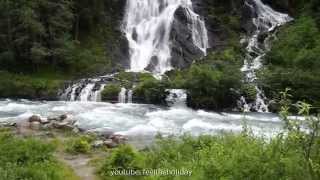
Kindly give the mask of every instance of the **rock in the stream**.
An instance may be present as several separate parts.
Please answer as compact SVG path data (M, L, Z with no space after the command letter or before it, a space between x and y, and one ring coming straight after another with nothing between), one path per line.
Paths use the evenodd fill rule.
M114 134L116 135L112 135L110 138L114 143L119 144L124 144L128 139L128 138L122 135L120 135Z
M32 115L28 120L28 122L32 123L33 122L37 122L41 123L41 121L42 121L40 116L36 115Z
M68 115L66 114L62 114L64 115L56 116L51 116L47 118L49 121L63 121L67 119L68 117Z
M66 114L62 114L64 115L59 116L60 121L66 120L68 117L68 115Z
M74 128L75 127L71 124L70 123L70 122L65 121L63 122L53 122L52 125L54 128L64 130L71 130L71 132Z
M41 124L46 125L44 124L49 124L50 122L51 121L47 118L43 118L45 119L41 119Z
M116 148L119 144L115 142L111 139L109 139L104 141L103 142L103 143L106 147L111 148Z

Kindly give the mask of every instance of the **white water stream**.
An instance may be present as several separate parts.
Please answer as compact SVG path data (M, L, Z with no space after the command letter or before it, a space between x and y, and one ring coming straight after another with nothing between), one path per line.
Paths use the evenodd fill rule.
M246 114L236 113L222 113L208 112L200 110L196 111L179 105L168 108L150 105L136 104L116 104L96 102L83 102L79 101L73 102L35 102L24 100L17 101L7 100L2 100L0 103L0 121L19 121L26 120L32 115L37 114L44 118L50 116L65 114L72 115L77 121L78 126L84 129L94 131L111 131L119 134L128 135L129 137L152 138L158 133L165 135L181 135L184 133L191 133L192 135L209 134L215 134L223 132L232 132L237 133L241 131L244 124L244 119L246 119L246 123L253 131L257 135L261 135L269 137L281 131L283 123L275 114L251 113ZM183 97L176 102L183 102Z
M250 7L252 12L255 12L257 17L253 18L252 21L255 29L247 39L248 42L246 58L245 59L244 64L241 70L245 73L246 78L246 82L250 83L254 85L257 93L255 102L251 104L247 104L246 100L243 96L240 100L245 111L250 111L251 108L258 112L268 112L268 103L266 102L266 98L263 92L256 84L257 77L256 75L256 71L262 68L262 62L263 58L269 50L269 38L273 36L273 31L278 27L287 23L288 22L293 20L289 15L277 12L267 5L263 4L261 0L252 0L253 4L251 4L246 1L246 5ZM269 35L263 42L259 42L259 37L264 34Z

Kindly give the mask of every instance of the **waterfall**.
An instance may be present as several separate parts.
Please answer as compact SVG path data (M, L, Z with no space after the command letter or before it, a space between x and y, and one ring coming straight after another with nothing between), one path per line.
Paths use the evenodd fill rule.
M262 62L263 58L266 54L269 49L269 39L274 35L273 31L278 27L292 20L293 20L289 15L281 13L275 11L270 7L262 3L261 0L253 0L249 2L245 1L246 5L257 15L252 20L255 29L249 36L247 40L248 41L247 52L244 64L241 70L245 73L245 81L252 84L255 88L257 93L255 102L248 105L243 96L240 102L246 110L253 109L258 112L268 112L268 105L266 102L266 97L263 92L258 86L256 82L257 79L256 72L258 70L262 67ZM267 34L268 38L267 36L262 44L259 41L259 37L264 34ZM248 108L249 105L252 108Z
M132 103L133 101L133 90L129 90L128 93L128 103Z
M127 92L126 88L121 88L121 92L120 90L118 97L118 102L121 103L126 103L126 98Z
M87 101L100 102L101 100L101 94L107 84L112 82L115 74L110 74L108 75L99 77L92 79L91 78L87 79L82 79L71 84L66 88L65 87L64 91L60 94L61 100L72 101Z
M185 11L191 24L189 28L192 30L192 40L195 46L202 50L205 56L208 45L208 39L207 32L204 21L193 10L192 4L191 0L127 0L125 18L124 16L123 30L129 43L130 61L130 71L137 72L144 71L149 65L153 65L153 74L162 74L172 69L170 59L171 59L170 38L170 34L175 13L178 8L182 7Z
M99 90L98 88L98 90L94 92L94 95L92 99L91 97L91 101L99 102L103 101L102 100L101 94L104 89L106 85L107 84L102 84L100 88Z

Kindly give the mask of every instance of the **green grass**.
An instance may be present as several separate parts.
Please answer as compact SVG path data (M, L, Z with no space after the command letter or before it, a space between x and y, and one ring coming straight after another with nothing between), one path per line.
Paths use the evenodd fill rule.
M123 146L113 151L110 157L106 158L105 162L101 168L100 175L103 179L107 179L111 177L111 170L120 169L133 169L137 170L146 169L184 169L192 171L192 177L178 176L174 177L170 176L164 177L159 176L131 177L126 176L112 177L115 179L170 179L188 179L197 180L210 179L233 180L244 179L251 180L290 179L294 180L307 179L312 179L308 166L308 164L296 143L284 137L279 136L269 141L246 134L236 135L228 134L217 136L203 136L197 137L185 136L178 139L170 138L162 139L158 139L157 144L148 149L140 152L129 146ZM319 154L315 159L315 165L319 165ZM318 172L316 178L320 177Z
M23 139L15 137L8 131L2 131L0 134L0 179L3 180L67 180L74 180L78 179L73 173L70 169L63 164L57 161L53 154L55 150L55 146L52 144L45 143L39 140L34 139L30 138Z

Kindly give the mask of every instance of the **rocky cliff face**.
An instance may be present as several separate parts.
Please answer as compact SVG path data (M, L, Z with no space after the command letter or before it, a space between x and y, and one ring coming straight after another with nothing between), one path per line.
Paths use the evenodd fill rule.
M195 12L204 18L205 20L208 33L209 43L210 49L207 51L215 51L223 49L230 45L230 41L240 41L240 34L250 34L254 29L251 19L257 15L248 7L248 4L252 0L247 0L247 4L245 0L192 0ZM171 43L171 63L174 68L180 69L189 67L195 60L200 60L204 53L192 43L192 33L188 26L189 22L186 12L183 8L178 8L175 14L175 19L172 26L172 30L170 35ZM130 65L129 49L127 40L120 28L124 15L126 0L115 1L115 0L108 3L116 18L117 24L117 32L119 36L116 41L109 43L108 47L112 53L112 57L115 69L128 69ZM265 0L263 1L282 11L289 11L289 5L291 1L286 0L276 3L270 0Z

